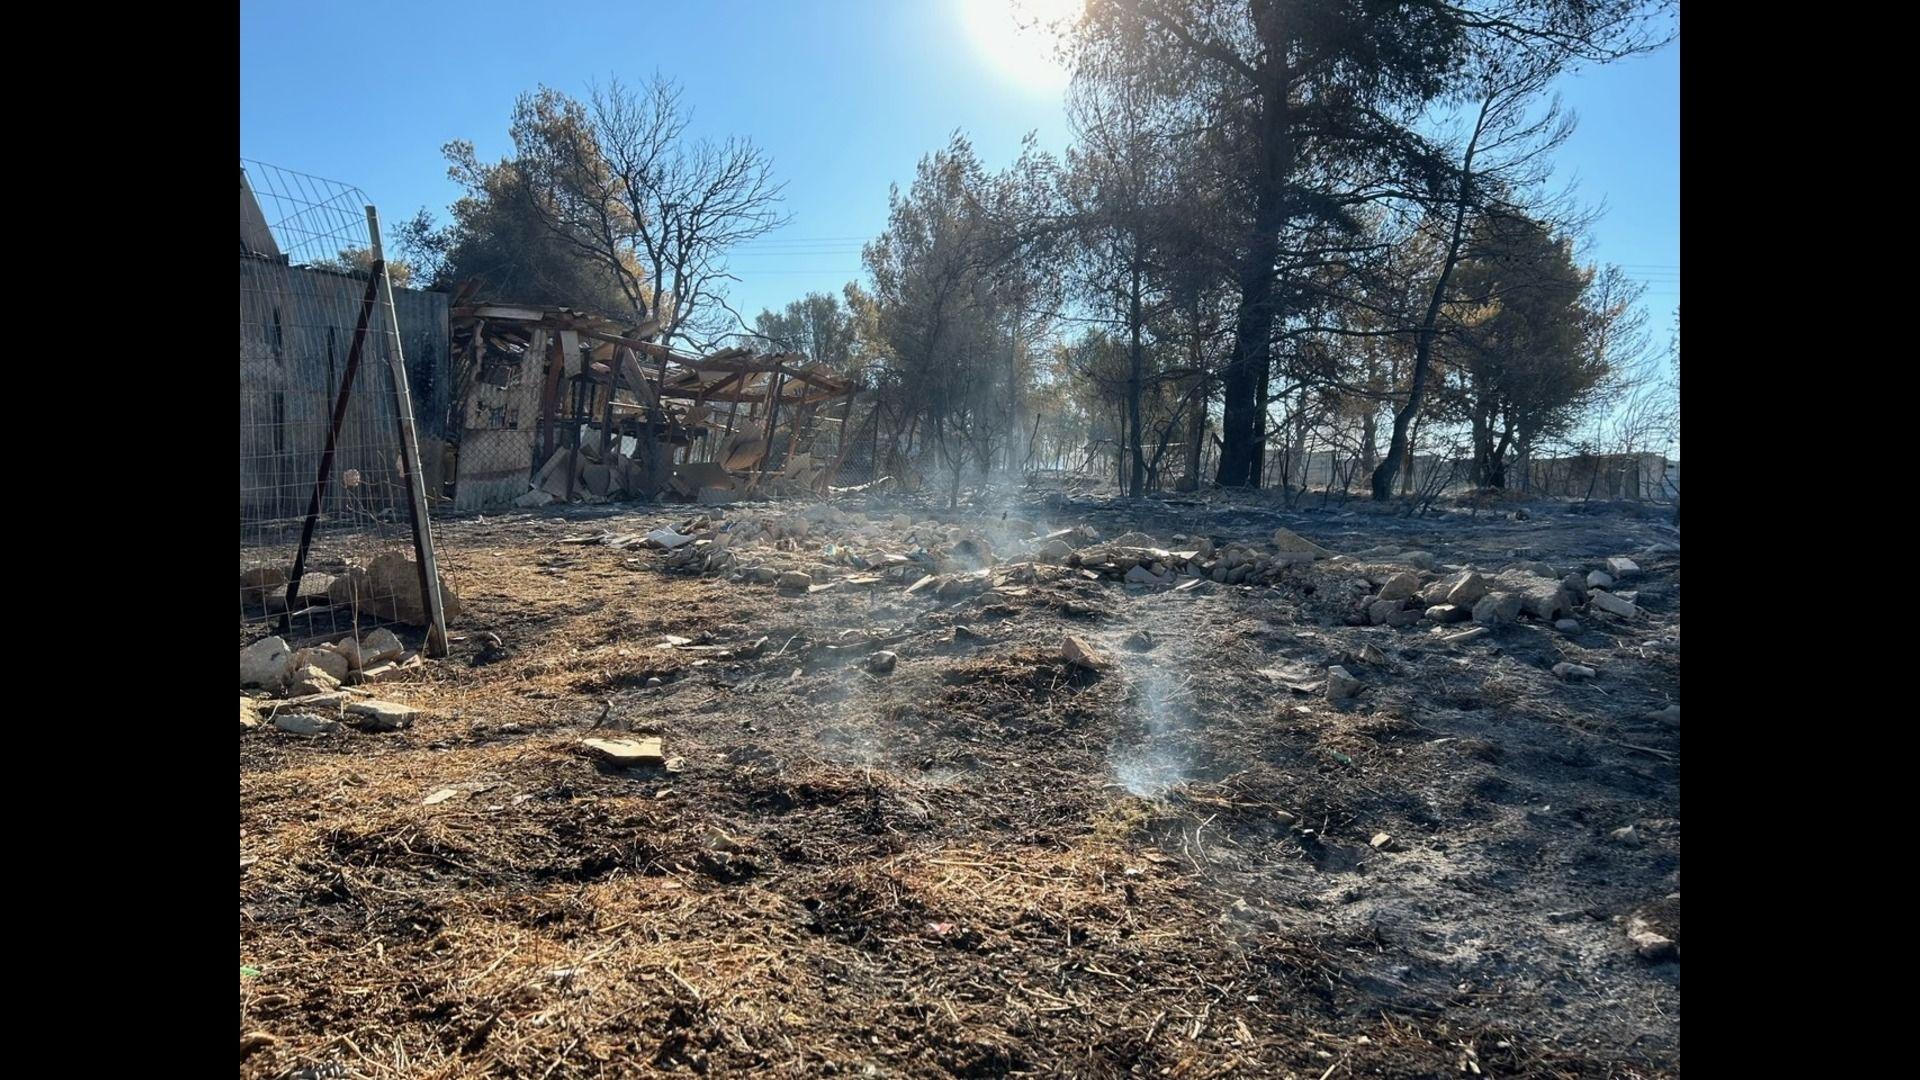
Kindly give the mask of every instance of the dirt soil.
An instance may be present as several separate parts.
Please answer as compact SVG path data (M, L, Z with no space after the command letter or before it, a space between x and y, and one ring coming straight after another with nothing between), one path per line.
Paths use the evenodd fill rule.
M1650 715L1679 701L1679 530L1646 513L1547 504L1410 518L1348 507L1305 513L1222 499L1112 501L1058 496L957 515L883 499L844 507L852 516L1094 529L1263 545L1280 524L1340 553L1392 545L1492 572L1534 559L1583 575L1611 556L1633 556L1639 617L1624 621L1581 607L1573 634L1529 618L1456 643L1461 626L1364 626L1329 586L1376 568L1287 567L1274 582L1172 590L1046 567L1029 582L957 597L885 583L804 593L667 568L665 552L576 541L636 533L708 512L718 523L778 509L633 506L440 522L440 565L466 603L453 656L377 692L427 711L411 730L302 737L267 726L240 737L242 1077L585 1077L669 1074L811 1076L1657 1077L1679 1074L1679 730ZM581 752L583 737L661 736L668 764L620 771ZM1365 687L1348 703L1290 690L1262 670L1318 671L1342 663ZM1639 955L1625 928L1634 915L1676 944L1656 960ZM1111 660L1096 671L1060 659L1063 635L1078 634ZM1595 679L1568 683L1550 672L1562 660L1595 668ZM869 668L874 649L898 654L891 672Z

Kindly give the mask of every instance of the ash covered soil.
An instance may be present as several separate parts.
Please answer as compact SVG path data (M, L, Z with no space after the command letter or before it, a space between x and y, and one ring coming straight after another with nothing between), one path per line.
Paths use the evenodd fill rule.
M371 690L424 711L409 730L302 736L267 726L241 734L242 1076L1037 1075L1213 1077L1665 1076L1679 1074L1679 530L1645 513L1549 504L1411 518L1352 507L1301 513L1226 499L1113 501L1034 496L984 513L897 502L624 507L441 522L440 565L464 601L453 656ZM1623 618L1563 585L1565 609L1442 623L1415 616L1474 569L1494 591L1601 570L1617 556L1634 561L1609 590ZM585 737L662 739L665 766L619 769L582 752ZM1342 556L1303 562L1275 550L1281 526ZM669 553L635 541L674 524L696 537ZM1062 658L1068 634L1100 654L1091 668ZM1325 670L1338 664L1360 688L1332 700Z

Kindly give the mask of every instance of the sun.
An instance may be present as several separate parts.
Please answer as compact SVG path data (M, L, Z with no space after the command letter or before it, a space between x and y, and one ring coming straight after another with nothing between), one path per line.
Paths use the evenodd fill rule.
M1068 84L1068 73L1057 54L1061 31L1084 8L1084 0L954 0L973 46L1011 83L1034 93L1058 92Z

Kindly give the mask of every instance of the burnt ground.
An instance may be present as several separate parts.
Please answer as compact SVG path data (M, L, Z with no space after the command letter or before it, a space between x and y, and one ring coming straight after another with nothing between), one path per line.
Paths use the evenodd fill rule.
M1272 586L1136 587L1060 571L1022 586L948 600L893 584L788 596L770 586L667 570L662 552L562 542L684 520L694 508L661 506L447 521L437 528L442 566L466 603L453 656L378 692L429 711L410 731L306 737L265 728L240 737L242 1076L564 1077L668 1074L826 1076L1654 1077L1679 1074L1679 962L1639 957L1624 927L1635 913L1678 941L1679 736L1648 714L1679 700L1677 530L1641 513L1532 504L1528 521L1489 511L1410 518L1343 509L1296 513L1196 499L1126 504L1055 498L1005 510L1043 530L1066 525L1261 542L1280 523L1339 552L1398 545L1491 571L1531 558L1583 573L1609 555L1634 555L1641 617L1628 623L1582 609L1578 634L1527 620L1457 644L1428 627L1352 626L1326 584L1342 571L1287 569ZM581 754L578 740L604 724L664 738L668 767L620 772ZM1346 665L1367 688L1342 706L1277 685L1260 670L1289 662ZM1066 632L1104 648L1114 664L1096 673L1058 658ZM720 647L769 641L738 656L659 645L665 633ZM1598 670L1592 682L1563 683L1549 669L1566 659ZM898 652L897 669L876 675L861 661L875 645ZM874 518L948 516L876 500ZM787 512L764 506L707 509L717 520ZM482 631L499 635L504 652L480 657ZM1609 838L1632 824L1638 845Z

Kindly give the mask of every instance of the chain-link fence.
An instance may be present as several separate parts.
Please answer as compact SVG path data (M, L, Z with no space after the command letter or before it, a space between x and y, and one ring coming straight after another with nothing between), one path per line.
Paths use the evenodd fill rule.
M430 655L444 648L443 608L458 606L450 591L431 586L432 546L400 325L381 254L377 219L362 193L345 185L243 159L241 163L240 308L240 598L243 641L275 629L295 645L358 637L383 623L415 637L437 624Z

